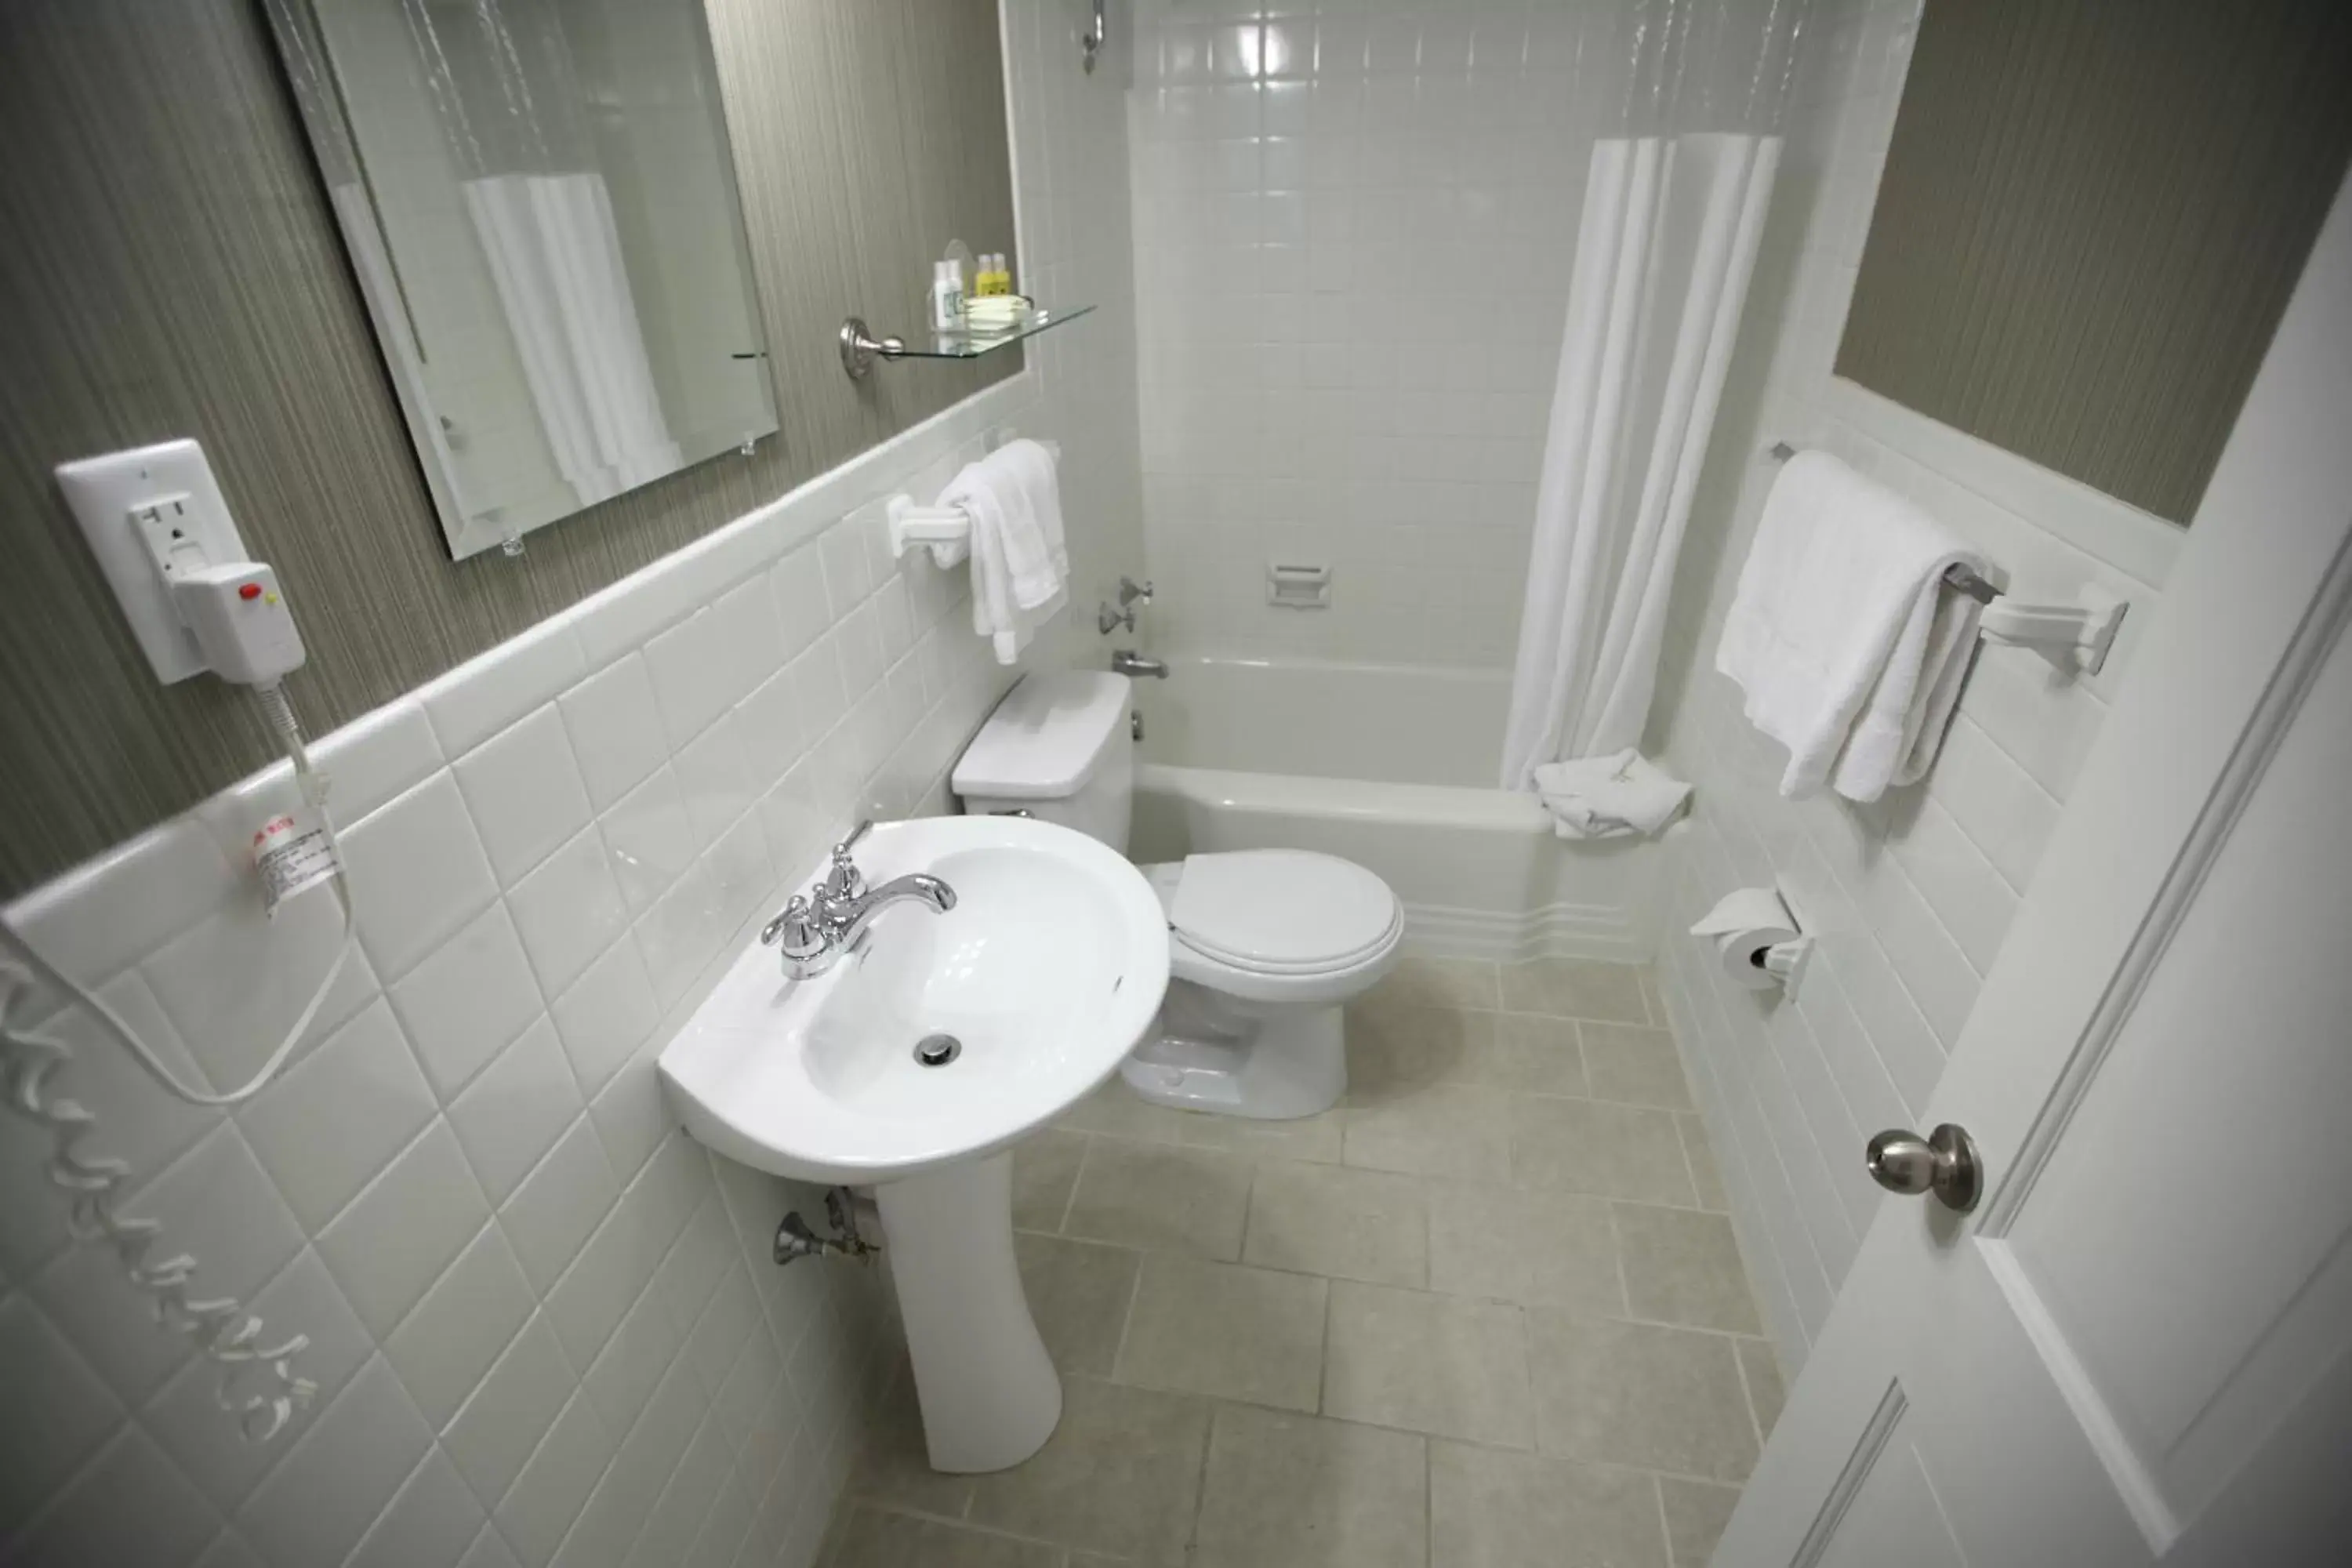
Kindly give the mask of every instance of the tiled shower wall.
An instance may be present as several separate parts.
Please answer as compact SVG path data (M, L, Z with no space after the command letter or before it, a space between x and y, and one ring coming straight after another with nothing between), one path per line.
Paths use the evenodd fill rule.
M2174 526L1881 399L1830 374L1910 54L1919 0L1829 0L1814 8L1816 42L1804 58L1771 216L1682 563L1649 749L1698 787L1691 826L1672 842L1669 931L1660 962L1665 996L1728 1179L1744 1248L1781 1352L1793 1371L1820 1330L1881 1196L1863 1170L1863 1143L1880 1128L1929 1124L1932 1093L2119 680L2126 677L2180 538ZM1983 647L1929 779L1859 809L1827 795L1792 804L1776 793L1786 754L1743 721L1738 689L1712 671L1715 646L1773 468L1760 453L1780 440L1826 448L1912 497L1982 549L2022 594L2063 602L2093 582L2133 601L2121 638L2099 677L2074 679L2026 649ZM1726 891L1778 881L1822 945L1794 1002L1729 986L1685 929Z
M0 1478L0 1559L30 1563L140 1565L807 1563L816 1547L866 1405L895 1362L896 1328L880 1276L835 1262L774 1268L766 1251L778 1215L817 1194L706 1155L664 1113L654 1058L745 930L854 817L943 809L945 769L1014 671L999 668L970 632L962 574L888 559L878 500L932 487L1003 426L1061 440L1079 594L1139 566L1121 94L1079 74L1065 5L1007 0L1019 204L1033 281L1108 306L1008 382L777 500L323 741L359 913L360 949L284 1076L230 1115L173 1102L79 1022L62 1089L99 1116L93 1149L131 1162L137 1213L199 1260L196 1292L245 1296L274 1333L307 1332L298 1367L321 1384L316 1405L271 1444L245 1446L213 1403L213 1377L153 1325L110 1257L67 1244L30 1128L0 1117L0 1379L12 1409ZM182 1074L240 1082L289 1024L335 943L331 910L312 893L268 924L230 863L258 807L289 795L280 770L212 801L23 900L11 919L128 1017ZM1097 640L1070 616L1032 661L1069 658Z
M1545 423L1557 363L1590 132L1580 128L1598 79L1624 75L1609 6L1341 0L1271 6L1232 0L1138 0L1130 125L1148 537L1160 645L1183 650L1508 667L1515 647ZM1332 567L1331 607L1299 611L1265 603L1265 567L1276 559Z

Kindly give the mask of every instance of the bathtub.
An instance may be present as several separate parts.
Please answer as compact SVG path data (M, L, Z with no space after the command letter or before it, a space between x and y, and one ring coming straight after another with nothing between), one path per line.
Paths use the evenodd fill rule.
M1509 693L1507 672L1423 667L1171 656L1168 679L1136 683L1143 725L1130 849L1139 862L1176 858L1189 853L1280 846L1321 850L1361 863L1386 879L1406 907L1408 946L1422 952L1496 958L1562 955L1645 961L1654 950L1663 871L1656 845L1644 841L1574 842L1559 839L1534 797L1494 787Z

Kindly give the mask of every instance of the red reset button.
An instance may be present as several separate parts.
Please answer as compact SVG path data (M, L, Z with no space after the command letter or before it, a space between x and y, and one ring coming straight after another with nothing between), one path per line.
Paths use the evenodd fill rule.
M260 596L262 590L258 583L247 582L238 588L238 596L244 600L250 601Z

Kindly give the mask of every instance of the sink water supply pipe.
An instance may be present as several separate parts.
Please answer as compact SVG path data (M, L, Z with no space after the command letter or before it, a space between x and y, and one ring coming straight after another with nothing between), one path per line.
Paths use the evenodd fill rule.
M836 1186L825 1193L825 1210L832 1236L821 1236L813 1231L797 1210L787 1212L779 1225L773 1243L773 1261L781 1267L803 1258L837 1255L866 1259L880 1249L879 1244L865 1240L856 1217L859 1201L847 1187Z

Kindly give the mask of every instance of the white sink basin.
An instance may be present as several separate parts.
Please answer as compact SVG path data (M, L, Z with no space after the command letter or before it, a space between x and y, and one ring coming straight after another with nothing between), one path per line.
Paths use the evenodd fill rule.
M856 846L856 858L872 886L916 870L942 878L958 896L946 914L910 901L887 908L870 927L862 951L810 981L788 981L774 951L751 944L660 1058L659 1069L688 1132L740 1163L791 1177L828 1184L870 1184L905 1178L1002 1149L1091 1092L1123 1061L1156 1013L1168 983L1169 944L1162 906L1139 871L1108 847L1066 827L1021 818L950 816L878 826ZM961 1046L953 1061L929 1068L916 1059L917 1043L943 1033Z
M789 981L776 951L751 943L658 1059L667 1095L689 1133L722 1154L781 1175L825 1184L874 1184L933 1466L960 1472L1002 1469L1029 1458L1050 1436L1061 1412L1061 1387L1026 1308L1011 1243L1011 1144L1099 1086L1143 1037L1166 992L1171 957L1164 912L1142 873L1106 845L1059 826L1024 818L958 816L881 825L855 845L854 857L871 887L916 871L940 878L957 896L946 913L911 900L883 909L856 949L814 979ZM951 1060L926 1066L917 1047L944 1035L958 1043Z

